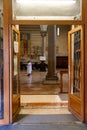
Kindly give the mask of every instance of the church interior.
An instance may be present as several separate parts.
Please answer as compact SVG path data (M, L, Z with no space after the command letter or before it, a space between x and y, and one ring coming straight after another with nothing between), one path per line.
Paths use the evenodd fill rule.
M25 112L32 110L37 109L37 113L42 107L44 111L47 110L43 108L52 108L51 109L53 110L54 108L54 112L52 113L55 113L55 108L57 107L62 108L60 107L65 108L63 112L64 113L68 112L68 108L67 110L68 104L68 31L70 31L72 27L73 26L67 25L56 25L56 71L58 79L58 83L56 84L43 84L43 82L47 74L48 68L48 31L45 32L46 34L44 38L44 44L43 42L41 32L40 25L21 25L19 26L20 34L20 86L21 102L21 106L22 108L20 113L23 114L26 106L26 108L29 108ZM27 62L30 61L31 61L32 65L32 72L30 76L27 76ZM45 69L41 68L41 62L44 62L46 65ZM45 60L40 60L41 56L45 56ZM61 86L62 85L62 89L61 91ZM61 80L62 80L62 84L61 84ZM34 108L35 109L32 109L30 108Z

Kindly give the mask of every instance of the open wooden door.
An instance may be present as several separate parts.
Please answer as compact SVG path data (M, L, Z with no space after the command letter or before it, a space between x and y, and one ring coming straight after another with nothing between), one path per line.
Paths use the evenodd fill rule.
M83 34L83 27L81 26L79 26L73 29L74 30L69 31L68 36L68 48L69 64L69 108L70 112L74 114L79 120L84 121L84 52L83 48L84 50Z
M12 26L12 119L14 122L15 118L19 112L20 110L20 86L19 77L20 65L19 61L20 57L20 49L19 51L20 47L20 33L18 29L14 26Z

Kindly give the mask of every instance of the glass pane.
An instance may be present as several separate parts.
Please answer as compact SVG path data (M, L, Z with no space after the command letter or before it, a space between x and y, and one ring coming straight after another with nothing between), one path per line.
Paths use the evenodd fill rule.
M3 14L3 7L2 0L0 0L0 119L3 119L4 115L4 93L3 88L4 90L3 81L3 16L2 18Z
M81 20L82 16L82 0L12 0L12 6L13 14L12 12L13 18L13 19L18 20Z
M72 44L71 42L72 46L72 61L73 59L72 66L73 70L72 75L73 81L71 87L71 93L72 93L78 97L80 97L81 81L80 77L81 75L81 31L80 30L71 35L72 37Z
M79 31L75 33L74 36L74 69L73 67L74 71L74 80L73 78L74 82L73 80L74 86L74 90L73 91L76 96L80 97L80 83L81 85L80 80L81 66L80 64L81 60L81 51L80 47L81 43L81 38L80 40L81 36L81 31Z
M19 95L19 89L17 88L19 88L18 84L19 86L18 81L18 43L17 39L18 41L18 36L16 32L14 30L13 32L13 71L14 69L13 74L13 97L17 96L18 93Z

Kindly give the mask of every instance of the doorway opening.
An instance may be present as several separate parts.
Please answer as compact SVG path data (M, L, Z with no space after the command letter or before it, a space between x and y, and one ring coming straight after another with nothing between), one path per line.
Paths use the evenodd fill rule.
M19 65L20 71L19 75L20 83L20 98L21 110L17 119L20 119L21 114L22 115L37 114L61 114L69 114L70 116L70 112L68 110L68 31L70 31L73 27L74 26L66 25L57 25L60 31L58 36L56 36L56 64L57 62L56 67L57 75L59 79L59 81L62 80L62 91L60 81L59 84L55 85L52 84L48 85L43 85L43 81L47 73L48 69L48 64L47 60L48 60L47 56L48 50L48 43L46 43L45 50L46 56L46 60L45 62L46 66L46 70L41 70L40 66L41 60L40 60L42 48L42 42L41 38L40 29L38 29L38 26L30 25L19 25L20 37L20 52ZM32 72L29 76L27 73L27 69L28 61L31 61L32 65ZM48 42L48 33L46 37L46 42ZM28 29L29 27L29 31ZM36 27L36 31L35 29Z
M42 38L41 34L40 25L20 25L19 28L21 37L20 41L21 59L20 57L21 62L20 73L21 74L20 79L20 89L22 102L22 106L35 107L36 104L38 108L40 104L46 108L46 104L47 105L56 105L57 108L57 105L61 104L61 106L65 105L66 107L68 104L68 93L67 95L68 89L68 49L68 32L71 28L71 26L67 25L68 26L58 25L57 24L56 31L56 63L57 61L56 68L57 75L58 77L60 82L60 72L63 68L63 70L67 70L65 74L63 76L64 84L63 93L60 92L60 83L59 83L55 85L52 84L48 85L47 84L45 85L42 83L45 78L47 74L48 68L48 33L46 32L45 46L44 51L46 59L44 62L46 66L45 70L41 68L41 60L43 43L42 42ZM30 76L27 76L27 62L30 60L32 64L32 72ZM58 36L57 28L59 28L60 33ZM26 103L25 99L28 98L27 102ZM63 36L63 41L62 39ZM41 102L40 100L41 98ZM47 106L49 107L51 106ZM57 101L58 100L60 101Z

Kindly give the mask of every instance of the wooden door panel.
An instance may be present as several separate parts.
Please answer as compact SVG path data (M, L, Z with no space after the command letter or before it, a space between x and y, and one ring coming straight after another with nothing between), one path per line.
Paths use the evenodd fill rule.
M19 52L20 54L20 49L19 51L20 47L20 34L19 30L16 30L18 29L14 26L12 26L12 120L14 121L16 117L20 110L20 87L19 76L20 64L19 60L20 56Z
M81 108L82 106L81 105L81 101L75 97L70 94L69 97L69 109L74 115L75 113L75 116L81 120L82 120L82 116L81 118L82 114Z
M84 53L83 48L84 50L83 30L82 26L79 26L73 29L74 30L69 31L68 36L68 52L69 60L68 64L69 70L69 109L79 120L84 121Z

